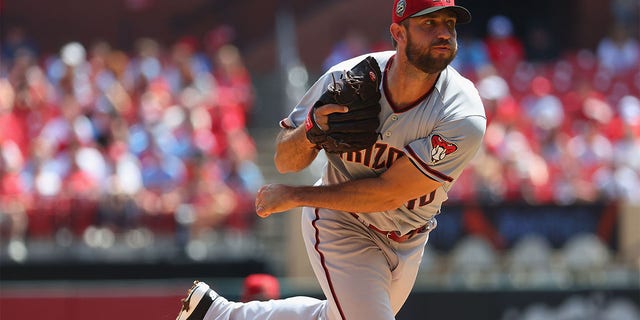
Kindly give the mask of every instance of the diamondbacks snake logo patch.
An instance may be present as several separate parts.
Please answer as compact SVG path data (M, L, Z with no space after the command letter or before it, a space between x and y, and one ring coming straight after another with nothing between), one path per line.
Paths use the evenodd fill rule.
M434 135L431 139L432 148L431 153L431 160L434 164L444 159L448 155L456 151L458 146L445 140L439 135Z

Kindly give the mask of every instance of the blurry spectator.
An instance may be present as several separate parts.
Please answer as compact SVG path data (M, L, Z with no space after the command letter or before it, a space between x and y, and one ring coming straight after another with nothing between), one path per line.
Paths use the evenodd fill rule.
M210 67L207 60L203 55L199 54L197 40L193 37L185 36L177 41L171 48L170 57L168 65L164 67L164 76L167 80L171 89L172 95L177 95L185 88L191 86L197 86L197 81L204 75L210 73Z
M130 62L127 66L127 75L133 80L132 91L133 89L132 95L135 101L138 99L142 92L146 91L149 84L161 76L162 72L161 51L161 46L156 40L148 38L141 38L135 41L135 45L134 54Z
M467 28L458 33L458 51L456 56L451 65L457 70L474 81L478 79L478 74L481 70L490 66L491 62L485 42L481 38L475 37Z
M618 110L623 120L624 135L619 139L614 142L612 153L613 159L613 163L611 167L607 167L595 174L597 185L612 199L620 199L632 203L640 203L640 101L637 97L627 96L620 100Z
M637 72L640 64L640 44L637 39L632 37L624 26L620 24L614 24L606 37L602 38L598 44L597 49L597 54L598 60L601 66L615 75L625 74L628 72Z
M81 237L86 229L90 226L96 224L96 212L98 200L107 181L107 165L101 152L89 144L84 145L74 142L70 149L70 160L71 166L68 173L64 178L62 182L62 194L59 196L69 203L69 210L65 215L65 222L57 227L71 233L72 236Z
M497 15L489 19L487 26L487 36L484 40L488 51L490 60L498 70L500 74L505 75L511 74L519 63L523 61L525 57L524 45L521 40L514 33L513 25L511 19L502 15Z
M105 186L98 202L98 215L96 225L99 226L112 228L117 231L131 229L139 226L141 218L141 211L137 202L137 195L144 195L143 188L143 183L140 160L133 154L129 151L126 139L125 124L120 121L113 125L114 129L114 143L109 146L106 159L110 165L111 169L111 173Z
M48 76L56 90L58 100L62 100L72 98L76 100L83 109L93 102L94 95L91 81L90 80L90 65L87 60L87 53L85 47L81 43L73 41L66 44L60 50L59 55L51 58L47 63L47 72Z
M27 191L26 181L22 175L24 160L19 149L12 140L0 140L0 239L2 243L9 243L8 252L10 257L16 261L23 261L26 257L26 248L24 244L26 240L28 223L27 209L29 209L32 199ZM0 119L2 115L0 112Z
M216 101L217 107L221 109L219 116L221 117L221 125L223 129L228 132L232 132L236 130L242 130L247 126L248 116L252 112L255 96L252 80L243 60L238 48L232 45L226 45L219 48L214 59L214 75L216 82L218 96Z
M631 31L631 37L640 37L640 17L640 2L636 0L612 0L610 3L611 11L613 15L615 22L622 25Z
M369 41L363 33L356 29L349 29L344 37L334 44L329 54L322 63L322 72L326 71L331 66L341 61L361 55L369 51L370 46Z
M205 34L203 40L205 55L209 56L210 58L214 56L222 46L226 45L233 44L236 36L236 32L234 28L228 25L224 24L216 27L211 30Z
M105 53L105 65L103 70L92 70L92 72L98 72L99 81L97 91L97 100L93 109L93 116L92 120L99 134L106 132L109 120L108 118L116 115L133 122L137 119L136 112L132 95L133 91L134 82L130 74L127 73L127 67L130 63L130 59L124 52L117 50L110 50Z
M280 299L280 286L277 278L269 274L251 274L244 279L242 288L240 302L259 301L263 301L275 299Z
M537 160L537 155L533 151L530 143L526 136L520 129L513 126L507 126L503 140L498 150L498 154L503 164L504 178L506 182L505 197L507 201L516 202L522 200L529 199L527 192L533 182L532 179L547 179L546 164L541 165Z
M198 161L195 165L190 179L187 184L188 196L185 200L192 205L193 214L189 228L192 241L197 241L206 237L206 235L223 227L225 222L236 209L238 205L236 201L234 192L224 181L225 170L218 161Z
M186 173L184 165L180 159L171 155L163 153L154 146L140 156L141 166L142 182L145 188L151 192L161 195L175 191L186 179Z
M89 65L90 73L90 81L98 91L103 91L104 89L109 83L112 77L106 77L109 72L106 72L109 54L114 51L108 43L100 40L98 40L88 47L87 58L86 58Z
M490 122L493 118L510 112L510 107L509 103L511 96L509 85L505 79L496 72L498 71L489 64L480 69L474 70L477 78L475 81L478 90L483 102L487 116L487 120ZM520 116L517 114L511 114L511 115L500 120L507 121L515 121L515 117Z
M39 53L36 45L33 40L31 40L22 26L14 25L6 28L5 39L1 45L1 54L2 66L0 70L0 75L4 76L7 71L3 68L10 68L18 55L23 55L27 54L34 57Z
M27 119L28 115L28 109L22 106L24 100L28 98L28 88L25 83L18 85L23 88L20 90L14 90L14 86L6 79L0 77L0 126L3 130L0 130L0 144L2 144L10 142L17 147L20 153L19 156L22 158L26 157L28 152L30 135Z
M557 129L563 125L565 118L563 106L559 98L553 93L553 89L551 81L545 77L541 76L536 76L531 83L530 94L522 99L522 103L524 110L527 114L537 134L543 134L548 131Z
M474 170L472 171L476 173L475 189L477 189L478 202L489 204L501 203L505 200L507 187L504 172L503 163L492 150L487 150L484 152L480 152L476 160L472 162ZM494 128L488 127L487 132Z
M71 167L64 181L64 191L72 198L84 198L88 200L96 200L101 191L101 187L105 185L107 172L106 163L100 151L90 146L81 146L74 144L71 148Z
M628 95L619 100L617 107L617 112L623 121L623 125L625 132L625 136L629 135L633 137L640 137L640 98L636 96Z
M569 154L578 165L579 170L575 169L571 169L571 176L568 177L574 181L582 180L581 185L575 185L575 191L580 200L590 202L597 200L597 195L593 194L595 189L593 184L586 181L592 181L592 176L595 171L601 167L611 163L613 154L613 145L607 138L598 131L596 122L584 122L577 132L577 134L568 141L567 149Z

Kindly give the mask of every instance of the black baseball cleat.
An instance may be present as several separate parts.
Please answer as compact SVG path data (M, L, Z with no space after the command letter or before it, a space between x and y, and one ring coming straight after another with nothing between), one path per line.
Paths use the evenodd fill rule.
M191 288L187 291L187 297L181 300L182 306L176 320L202 320L213 302L219 295L214 291L205 283L196 280Z

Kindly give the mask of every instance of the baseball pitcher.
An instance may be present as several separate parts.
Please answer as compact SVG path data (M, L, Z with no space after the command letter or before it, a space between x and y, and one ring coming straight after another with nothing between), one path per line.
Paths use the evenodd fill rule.
M312 267L325 295L325 300L303 297L243 303L228 301L203 282L195 282L184 301L177 319L267 319L388 320L394 318L411 292L429 234L437 225L436 219L449 190L479 149L486 127L484 108L475 86L449 65L457 53L456 24L469 22L471 18L469 11L450 0L394 0L390 31L395 50L368 54L350 59L334 66L318 79L280 125L275 157L276 168L282 173L299 171L311 164L322 149L328 158L322 178L313 187L276 184L265 185L259 190L256 200L256 213L264 218L302 206L302 233Z

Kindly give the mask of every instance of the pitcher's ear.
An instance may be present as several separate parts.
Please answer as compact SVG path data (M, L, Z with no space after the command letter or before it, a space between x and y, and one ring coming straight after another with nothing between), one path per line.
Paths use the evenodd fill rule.
M402 42L406 40L406 28L400 24L396 23L392 23L390 26L390 32L392 39L396 42Z

